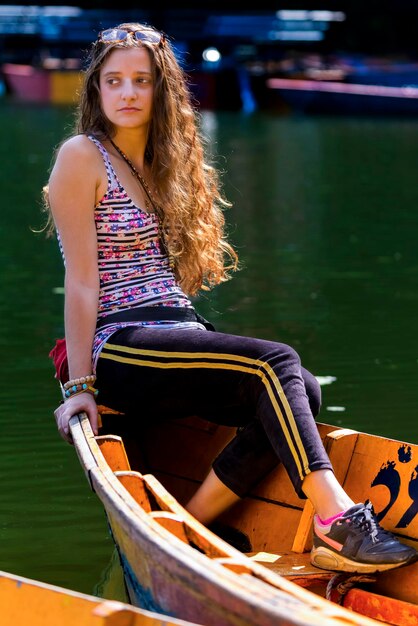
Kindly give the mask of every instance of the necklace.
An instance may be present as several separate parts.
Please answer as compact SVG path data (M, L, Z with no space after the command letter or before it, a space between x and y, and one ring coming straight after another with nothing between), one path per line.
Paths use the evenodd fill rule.
M144 191L146 195L146 208L152 207L152 208L159 217L160 215L160 211L155 200L152 195L151 191L144 177L140 173L137 169L132 162L122 150L121 148L114 143L112 139L109 139L110 143L123 159L129 167L132 175L137 179Z
M145 193L145 205L148 212L151 207L157 216L159 236L164 250L168 258L170 268L174 270L175 264L174 257L170 254L166 240L166 235L162 226L162 212L161 208L153 197L152 193L146 181L128 157L122 150L121 148L114 143L109 137L109 141L113 147L127 164L130 169L131 173L137 180Z

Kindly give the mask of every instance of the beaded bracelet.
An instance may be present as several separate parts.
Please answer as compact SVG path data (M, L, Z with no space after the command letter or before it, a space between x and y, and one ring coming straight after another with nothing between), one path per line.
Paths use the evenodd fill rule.
M64 386L64 390L66 390L74 386L81 385L81 384L90 383L94 384L96 380L96 376L92 374L91 375L87 375L79 378L70 380L65 383Z
M70 388L66 390L64 394L66 399L67 399L75 395L77 395L81 393L87 392L95 396L99 395L98 394L98 390L93 387L88 385L87 383L83 383L83 384L74 385Z

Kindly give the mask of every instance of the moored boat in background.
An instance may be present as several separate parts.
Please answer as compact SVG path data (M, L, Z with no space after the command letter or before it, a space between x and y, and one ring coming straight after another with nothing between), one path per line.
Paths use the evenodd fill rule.
M301 113L316 114L388 115L418 115L418 86L407 87L380 85L374 85L362 83L355 84L346 82L317 80L305 80L286 78L271 78L267 80L268 89L277 91L280 100L285 102L291 110Z
M38 103L65 104L75 104L78 100L78 95L82 82L82 75L79 69L72 67L70 60L65 64L46 64L42 66L36 66L28 64L14 63L3 63L1 70L8 93L19 101Z
M307 54L286 59L270 67L269 73L263 72L265 90L269 94L264 96L270 107L277 110L310 114L379 115L407 115L416 116L418 112L418 62L393 58L377 58L358 55L334 55L326 56Z

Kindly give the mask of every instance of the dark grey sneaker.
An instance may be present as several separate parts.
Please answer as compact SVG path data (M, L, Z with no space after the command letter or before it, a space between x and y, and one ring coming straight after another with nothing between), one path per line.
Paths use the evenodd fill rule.
M369 573L384 571L411 563L418 560L418 552L413 548L402 543L391 533L383 529L377 522L371 502L366 501L365 505L361 503L352 507L341 517L328 526L323 525L315 521L313 535L313 547L311 553L311 563L319 568L338 571Z

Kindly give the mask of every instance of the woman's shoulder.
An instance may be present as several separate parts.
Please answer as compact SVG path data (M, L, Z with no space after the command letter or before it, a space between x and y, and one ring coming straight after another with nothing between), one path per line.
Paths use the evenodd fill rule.
M97 203L97 195L101 193L101 188L107 185L106 171L100 153L87 136L79 134L66 139L60 146L48 181L50 204L55 206L56 212L69 210L74 214L79 210L88 210Z
M77 134L63 141L56 153L54 166L52 170L52 175L63 172L67 175L71 172L74 176L83 176L88 172L96 179L102 178L103 160L98 149L86 135L82 134Z
M91 140L84 134L77 134L63 141L58 150L58 156L66 158L79 158L83 159L85 158L90 159L99 156L97 148Z

